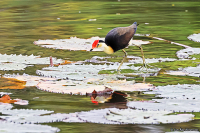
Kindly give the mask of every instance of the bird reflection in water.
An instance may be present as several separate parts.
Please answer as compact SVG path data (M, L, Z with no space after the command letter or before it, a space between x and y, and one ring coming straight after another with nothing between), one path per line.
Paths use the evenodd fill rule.
M110 88L105 88L108 90L110 89L110 91L106 92L107 91L96 92L95 90L91 93L87 93L86 97L87 96L90 96L91 100L91 102L95 104L96 105L98 105L100 103L123 103L123 104L127 102L127 94L123 92L119 91L116 91L112 92Z

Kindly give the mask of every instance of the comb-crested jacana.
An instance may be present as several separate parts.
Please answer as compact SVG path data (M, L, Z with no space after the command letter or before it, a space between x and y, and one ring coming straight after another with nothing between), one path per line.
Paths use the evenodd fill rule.
M136 32L138 24L136 23L138 22L134 22L133 24L127 27L119 27L115 28L108 32L108 33L105 38L105 41L101 40L95 40L92 45L92 49L89 51L91 51L95 48L99 48L103 50L104 52L108 54L112 54L117 51L122 49L122 50L125 54L125 55L122 61L117 70L119 74L120 70L120 69L124 61L124 60L127 56L127 52L123 49L128 46L131 42L130 40L131 40ZM145 59L144 57L143 50L141 45L135 45L138 46L141 50L143 61L143 66L146 67Z

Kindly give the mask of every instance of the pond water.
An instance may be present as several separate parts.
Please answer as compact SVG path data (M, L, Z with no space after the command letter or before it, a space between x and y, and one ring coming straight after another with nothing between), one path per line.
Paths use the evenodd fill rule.
M112 0L108 1L104 0L57 0L59 1L51 0L0 0L0 38L1 42L0 49L1 54L5 54L39 55L42 57L47 57L51 56L66 60L75 61L83 61L90 59L94 56L106 57L107 55L103 52L73 51L54 49L43 48L33 44L34 41L48 39L52 40L59 39L67 39L71 37L85 38L86 39L96 36L103 37L113 28L118 27L128 26L136 21L140 24L137 30L137 34L150 34L150 37L142 36L135 36L134 39L149 41L153 43L143 46L144 52L146 58L173 58L177 59L176 52L185 48L175 45L168 42L154 39L151 37L160 37L167 40L183 44L188 46L200 48L200 44L187 39L187 36L196 33L200 33L200 1L196 0L192 0L188 1L180 0L173 1L169 0L148 0L144 1L134 0ZM52 110L56 113L70 113L111 107L126 108L125 104L115 103L104 103L96 105L92 103L89 97L79 95L57 94L39 90L35 87L26 87L23 89L10 89L10 84L7 79L0 78L0 91L12 93L11 98L18 98L29 101L29 105L16 105L12 108L23 109L39 109ZM169 131L172 128L180 128L200 129L199 113L196 113L195 120L190 122L171 124L147 125L139 124L117 125L112 125L88 123L72 123L58 122L43 124L59 128L61 133L70 132L113 132L152 133L161 133ZM177 84L200 84L198 77L167 75L162 72L169 70L176 70L180 67L196 66L200 63L199 54L191 56L196 58L195 60L167 62L162 64L154 63L152 65L162 68L158 76L147 77L146 82L156 86L160 85ZM0 71L1 75L14 73L36 75L36 70L40 70L44 67L48 67L50 65L36 65L28 67L24 70ZM129 56L141 56L139 48L131 46L126 50ZM112 55L106 61L119 62L122 58L123 52L119 51ZM136 99L151 99L155 96L144 94L135 96L132 92L126 92ZM142 77L134 76L135 82L140 83L144 80Z

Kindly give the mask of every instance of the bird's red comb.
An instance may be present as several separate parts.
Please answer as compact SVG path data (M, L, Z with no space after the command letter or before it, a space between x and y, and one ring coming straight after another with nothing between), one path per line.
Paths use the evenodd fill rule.
M95 40L92 45L92 49L96 48L98 43L99 43L99 40Z

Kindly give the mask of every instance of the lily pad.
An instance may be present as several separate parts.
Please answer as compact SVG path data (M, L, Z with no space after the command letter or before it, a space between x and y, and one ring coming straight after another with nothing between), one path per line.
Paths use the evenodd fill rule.
M26 74L21 75L17 74L6 74L2 76L5 78L12 78L22 81L26 81L25 87L26 86L36 86L39 82L44 81L58 80L55 78L51 78L39 76L35 76Z
M65 39L49 40L42 40L34 41L34 44L37 45L42 46L40 47L50 48L59 49L76 50L81 50L90 51L91 47L92 49L92 44L95 40L99 39L100 40L105 40L105 38L95 37L94 37L87 39L83 39L75 37L71 37L70 39ZM149 41L135 40L131 40L130 44L131 45L129 46L134 45L149 44L150 42ZM94 51L101 51L103 50L98 49L94 49Z
M143 92L146 94L157 94L156 97L161 97L173 99L193 99L200 100L199 96L200 94L200 85L186 84L182 84L184 85L177 84L179 85L175 85L159 86L149 90L153 90L148 92Z
M32 55L28 56L18 55L14 54L16 55L10 54L12 55L3 54L5 55L0 54L0 70L24 70L26 67L31 66L33 66L29 64L50 64L50 57L46 57L40 58L40 56L36 56ZM64 60L60 59L52 58L53 63L56 64L64 63Z
M12 110L4 110L0 111L3 115L4 114L14 116L35 116L47 114L53 113L55 111L43 110L39 110L25 109L14 109Z
M106 109L101 109L88 111L78 112L71 114L71 116L65 120L63 121L68 122L88 122L92 123L111 124L151 124L170 123L175 123L186 122L192 120L194 116L193 114L185 114L171 115L167 115L174 112L170 111L149 111L141 110L125 109L119 110L121 109L113 108L104 108ZM72 119L72 121L69 120Z
M0 102L0 112L5 110L6 111L12 108L13 106L13 105L8 103L4 103Z
M76 94L86 95L86 93L90 93L94 91L94 90L98 91L102 91L105 90L106 87L110 88L114 90L129 91L144 91L154 87L154 86L150 84L138 83L135 84L131 81L123 81L119 80L115 81L111 80L106 80L98 81L88 84L86 82L80 81L62 80L60 81L49 81L41 82L36 86L37 88L45 91L57 93Z
M186 114L170 115L166 115L172 113L172 111L151 111L141 110L125 109L119 110L121 109L114 110L110 109L110 113L109 113L106 115L105 116L106 119L111 121L118 122L126 124L152 124L169 123L174 123L187 122L193 119L194 115L190 114Z
M141 109L146 110L151 110L158 111L163 110L177 112L199 112L200 110L200 104L199 100L191 99L193 100L187 99L153 99L153 101L143 101L145 102L137 101L132 101L127 103L127 106L131 108ZM159 102L161 103L158 103Z
M0 70L6 71L9 70L26 70L24 69L28 66L26 64L14 63L1 63L0 61Z
M37 70L36 73L39 75L50 77L53 77L63 79L83 80L88 79L94 78L97 79L103 79L104 75L100 75L97 73L101 70L116 69L118 68L118 66L115 62L115 65L91 65L93 64L85 65L86 64L78 65L74 64L68 65L61 65L57 67L46 67L41 70ZM122 69L129 68L128 66L122 66Z
M19 110L16 109L12 110L0 111L3 113L1 114L6 114L10 116L0 116L0 118L4 119L9 122L20 123L26 123L24 124L29 123L29 124L33 123L43 123L56 122L61 121L69 116L65 114L59 114L61 113L47 115L39 116L42 114L52 113L54 111L39 110L35 110L21 109Z
M199 54L200 54L200 48L194 48L190 47L190 48L183 49L176 52L178 58L185 59L190 58L190 55Z
M105 109L93 110L86 112L81 112L77 113L79 118L80 119L86 122L96 123L107 124L120 124L120 122L115 122L108 120L104 117L108 112L109 114L109 109L110 109L112 108L107 108ZM113 108L113 110L117 110L117 108Z
M58 128L45 125L41 125L29 124L20 124L12 123L4 122L0 122L0 133L4 133L5 132L9 133L13 133L17 131L17 132L24 133L30 132L39 133L53 133L58 132L61 130L59 129Z
M0 62L4 63L7 62L17 63L24 64L50 64L50 57L42 57L42 58L39 56L29 55L31 56L23 55L20 54L20 55L13 54L9 55L5 54L1 55L3 54L0 54ZM62 63L65 61L61 59L52 58L53 63L56 64Z
M196 34L193 34L187 37L188 39L196 42L200 42L200 33Z
M164 62L174 61L178 59L170 58L153 58L151 59L147 58L146 57L145 62L149 64L151 63ZM142 58L139 57L138 59L138 57L136 58L131 57L134 59L128 61L131 63L138 64L142 64L143 62Z

